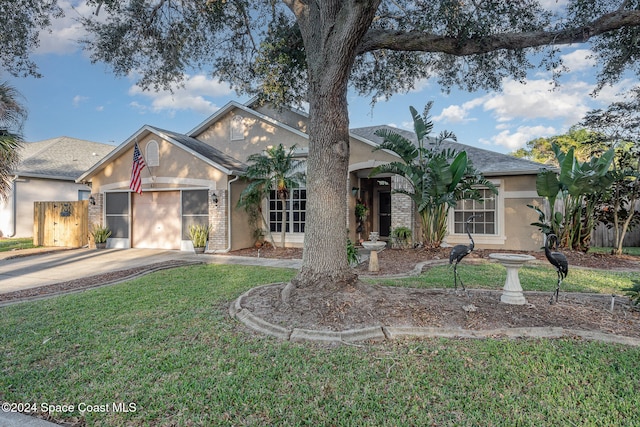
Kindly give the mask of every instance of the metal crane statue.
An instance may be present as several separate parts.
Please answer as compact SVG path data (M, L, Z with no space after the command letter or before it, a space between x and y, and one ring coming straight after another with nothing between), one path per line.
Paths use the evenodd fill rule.
M545 256L556 269L558 279L556 289L549 302L553 304L554 294L556 302L558 301L559 291L561 283L568 273L568 262L566 256L559 252L555 251L551 252L550 243L553 239L557 247L558 241L556 234L550 234L545 236L545 243L544 247L545 251Z
M460 261L466 256L472 252L474 248L474 242L469 229L470 222L475 218L481 215L472 215L467 219L466 224L466 231L469 237L470 241L470 245L457 245L452 248L449 258L450 264L454 263L454 286L457 290L457 282L459 279L462 286L462 289L466 291L464 284L459 276L457 272L457 266Z

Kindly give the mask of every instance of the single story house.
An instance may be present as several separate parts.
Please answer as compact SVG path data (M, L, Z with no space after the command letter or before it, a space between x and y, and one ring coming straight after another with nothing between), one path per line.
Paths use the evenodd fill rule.
M231 101L185 135L151 126L144 126L79 177L77 183L90 184L96 204L89 207L89 222L105 224L113 231L107 247L131 248L153 248L193 250L187 231L190 224L211 224L211 230L207 252L228 251L253 246L254 242L246 213L236 207L240 194L247 184L241 178L247 166L246 157L281 143L288 148L296 144L302 159L308 151L307 114L293 109L279 109L251 101L245 104ZM488 191L486 203L464 202L452 210L446 244L469 243L462 219L473 213L484 213L482 223L475 226L474 236L477 246L489 249L527 250L541 248L541 239L536 229L528 224L538 219L535 212L526 205L540 200L535 191L535 180L540 164L497 153L451 142L455 148L467 151L474 164L499 190L497 197ZM392 191L405 185L403 178L396 176L368 177L372 168L379 164L396 160L396 155L385 150L373 151L380 141L374 133L378 126L351 130L349 175L345 183L345 195L348 199L348 223L352 240L367 239L369 231L378 231L382 238L388 237L393 229L399 226L409 227L417 237L419 222L409 197ZM306 188L291 191L291 199L284 209L274 194L263 203L262 210L275 241L279 242L284 210L288 216L286 243L291 246L303 246L306 215ZM142 195L129 190L134 148L136 142L146 164L141 174ZM355 212L356 200L364 201L370 209L363 229L357 233ZM395 129L411 138L413 133Z
M105 144L62 136L37 142L24 142L20 151L20 161L11 178L11 189L6 202L0 202L0 237L32 237L34 224L34 201L75 201L88 199L92 189L85 183L77 183L76 179L89 168L115 148L113 145Z

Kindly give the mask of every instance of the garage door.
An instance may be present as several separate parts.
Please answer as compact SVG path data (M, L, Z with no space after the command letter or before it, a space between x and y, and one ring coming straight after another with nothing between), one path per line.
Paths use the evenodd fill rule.
M165 192L146 192L141 195L133 192L132 205L133 220L132 225L132 247L137 248L172 249L180 249L181 237L180 196L179 191L169 191Z

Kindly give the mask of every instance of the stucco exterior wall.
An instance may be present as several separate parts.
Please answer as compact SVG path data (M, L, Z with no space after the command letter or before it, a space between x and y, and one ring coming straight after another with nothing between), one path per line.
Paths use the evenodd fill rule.
M249 220L248 216L244 210L237 207L240 195L242 191L247 185L244 181L240 180L231 183L231 203L227 212L231 215L231 234L232 238L231 245L231 250L235 250L250 247L252 247L255 243L252 236L252 231L253 231L249 225Z
M143 186L143 190L194 187L211 187L211 182L215 183L214 188L226 188L227 175L214 168L192 154L172 144L153 135L150 135L139 141L140 150L144 153L147 143L154 139L158 144L159 150L159 166L146 166L141 173ZM92 178L93 189L99 191L125 189L129 187L133 155L133 146L115 159Z
M0 202L0 235L7 237L33 237L34 201L75 201L80 200L79 195L80 190L91 191L89 186L68 181L33 178L19 178L14 184L16 193L12 192L6 202ZM16 197L15 214L15 230L14 227L14 193Z
M241 161L246 162L247 157L252 154L261 152L270 146L282 144L286 147L290 147L295 144L300 148L308 147L308 140L303 136L263 120L256 115L248 114L245 110L234 109L195 137L199 140L204 142ZM244 126L244 138L231 140L231 120L238 115L242 116L242 122Z
M254 110L279 121L293 128L305 133L307 132L308 118L306 115L300 114L285 108L282 109L274 108L267 104L259 107L254 107Z

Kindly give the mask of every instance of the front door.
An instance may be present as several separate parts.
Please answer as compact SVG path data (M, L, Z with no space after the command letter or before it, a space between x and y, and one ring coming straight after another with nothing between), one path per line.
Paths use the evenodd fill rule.
M391 223L391 191L386 191L384 192L379 192L379 233L380 237L389 237L390 233Z

